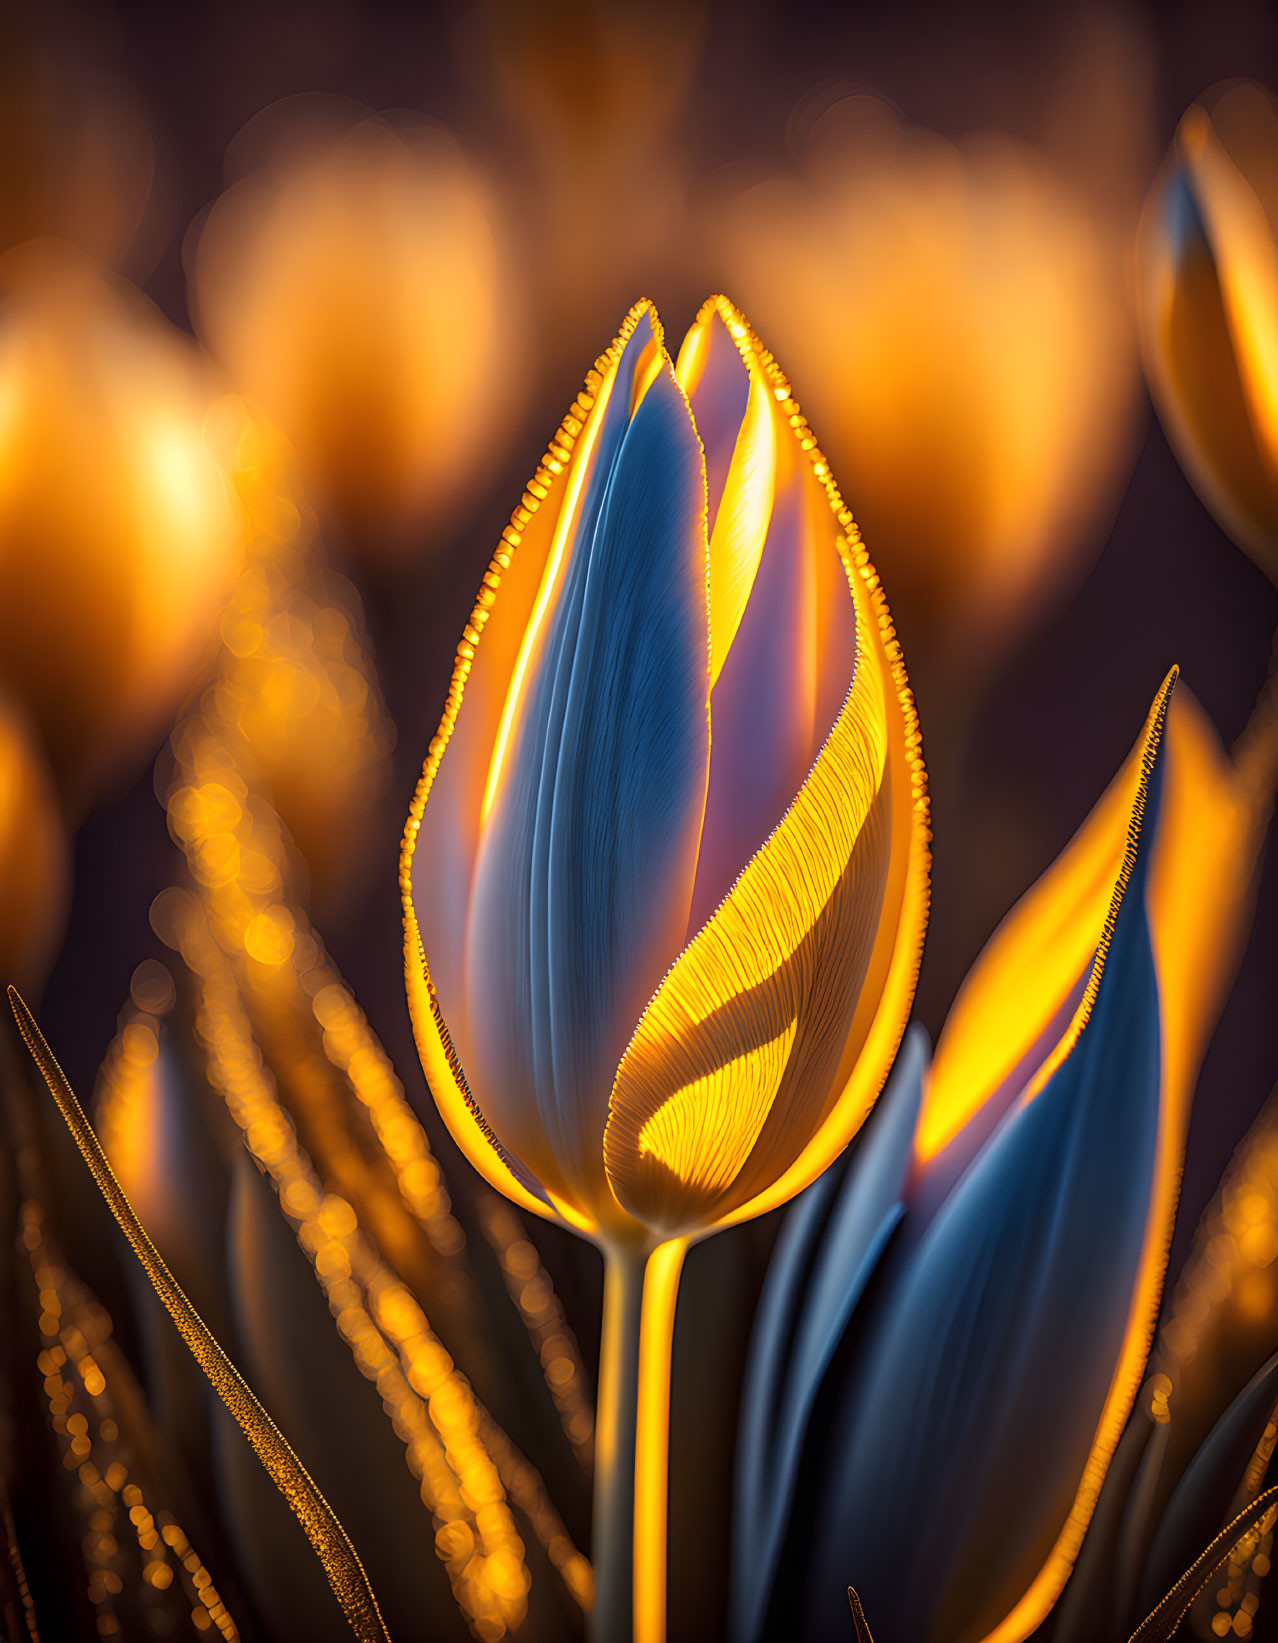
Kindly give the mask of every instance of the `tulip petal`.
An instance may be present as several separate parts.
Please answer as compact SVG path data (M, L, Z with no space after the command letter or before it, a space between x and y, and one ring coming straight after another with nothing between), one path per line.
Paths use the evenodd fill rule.
M463 1052L487 1119L547 1183L594 1181L596 1206L608 1203L600 1148L613 1074L626 1041L686 928L705 798L709 745L704 483L700 448L683 394L665 367L652 382L627 425L616 392L543 641L527 673L474 873L467 943L468 1041ZM610 463L608 442L614 424L618 435ZM618 368L640 345L636 334Z
M770 501L770 483L763 468L763 523L758 532L742 534L735 529L735 518L742 509L745 487L740 471L744 449L753 449L757 436L746 436L745 424L752 419L752 378L744 358L713 301L704 306L682 341L676 366L676 378L688 398L704 451L707 476L707 506L711 537L718 528L732 469L739 469L726 510L733 544L728 564L757 562ZM730 635L714 631L731 624L719 619L715 589L716 570L712 548L711 585L711 624L712 654L730 644ZM737 579L730 575L724 579L729 587ZM754 567L750 568L746 582L747 593ZM766 463L766 448L758 453ZM712 677L718 672L712 663Z
M569 539L586 512L591 474L610 463L629 418L629 400L638 359L655 344L653 321L644 304L630 314L618 338L596 363L502 536L460 644L444 718L432 743L405 842L406 868L411 876L413 909L445 1019L455 1026L463 1020L465 932L476 856L521 692L513 684L530 666L528 630L541 633L560 588Z
M1138 234L1138 289L1144 362L1161 418L1179 457L1201 495L1232 536L1272 573L1278 532L1278 333L1278 260L1273 227L1246 174L1221 139L1222 126L1257 171L1256 157L1272 151L1278 115L1272 96L1256 85L1238 84L1209 110L1196 103L1182 120L1173 148L1151 191Z
M660 329L648 304L641 303L630 313L616 341L597 361L506 528L461 641L443 719L430 748L406 829L401 861L407 988L418 1046L431 1090L450 1131L472 1164L498 1189L535 1214L557 1214L585 1230L590 1218L543 1184L494 1132L471 1092L462 1064L470 1060L466 982L466 930L479 844L505 770L504 756L516 734L515 722L561 595L572 541L598 509L597 476L610 470L634 408L661 365ZM491 1005L485 1003L481 1025L492 1019Z
M743 1395L734 1520L733 1636L740 1643L753 1643L765 1622L775 1568L795 1491L799 1463L818 1389L841 1336L887 1241L903 1213L902 1197L927 1061L926 1035L917 1026L908 1033L885 1091L846 1164L833 1166L799 1198L788 1214L771 1261L758 1309Z
M747 324L724 298L707 302L684 348L703 337L693 363L709 352L709 362L693 392L694 415L708 420L713 448L722 443L720 407L703 408L712 386L720 391L731 353L749 388L710 534L711 713L712 737L710 783L689 935L706 923L747 862L780 821L809 770L846 695L856 654L856 606L848 595L836 545L839 530L823 486L790 428Z
M746 348L766 380L806 469L804 511L820 502L827 534L832 511L836 529L827 562L851 586L855 650L850 685L810 772L775 828L755 851L708 922L693 936L649 1004L617 1070L604 1146L608 1178L622 1203L646 1223L672 1236L696 1226L759 1214L797 1194L831 1162L863 1120L895 1053L909 1011L927 902L926 804L914 709L878 584L823 460L772 359L746 331ZM702 855L711 849L714 753ZM827 626L823 657L838 658L837 635ZM823 667L817 699L829 688Z
M869 963L887 870L890 789L885 785L881 682L867 661L821 756L782 823L750 863L710 923L690 942L645 1013L618 1069L605 1141L605 1159L614 1190L633 1214L673 1235L687 1224L712 1219L746 1198L790 1162L784 1151L813 1135L830 1095L843 1042ZM751 1053L776 1045L784 1036L786 1055ZM763 1167L745 1168L762 1142ZM688 1131L671 1123L675 1112L687 1119ZM696 1088L695 1104L682 1094Z

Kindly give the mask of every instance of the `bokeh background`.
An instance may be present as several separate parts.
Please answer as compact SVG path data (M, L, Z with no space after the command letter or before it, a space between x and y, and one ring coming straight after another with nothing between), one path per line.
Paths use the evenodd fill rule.
M91 316L141 290L175 330L198 340L181 368L208 373L207 404L265 419L288 435L289 494L302 499L287 551L318 556L366 627L372 744L337 802L306 789L307 748L298 748L293 837L309 867L311 916L420 1111L465 1221L467 1172L432 1114L413 1050L402 988L397 839L480 577L525 482L585 373L636 298L651 295L676 337L713 289L739 302L789 374L884 577L918 699L934 800L934 907L915 1014L935 1036L966 970L1000 917L1064 845L1127 752L1165 669L1175 661L1228 744L1240 731L1269 670L1278 591L1214 522L1179 467L1146 397L1132 315L1132 247L1145 194L1185 107L1212 83L1239 74L1278 86L1278 13L1258 0L1059 7L706 4L382 4L18 4L0 19L0 285L14 315L67 303L66 394L106 372ZM169 959L151 905L183 872L155 770L183 698L201 689L226 626L217 545L192 548L186 572L141 570L170 649L122 695L113 740L94 719L92 630L110 614L82 563L43 561L36 532L22 573L0 568L0 670L43 740L71 847L65 921L52 910L41 1020L77 1089L91 1091L140 962ZM693 1252L678 1337L671 1579L692 1637L721 1635L732 1414L745 1327L772 1229L766 1222ZM1187 1154L1178 1253L1278 1073L1278 880L1268 867L1245 965L1203 1072ZM600 1283L593 1254L541 1228L536 1237L591 1369ZM83 1206L81 1267L108 1304L127 1312L104 1231ZM0 410L0 466L35 462ZM112 455L85 433L85 496ZM560 1505L581 1542L587 1495ZM87 1189L52 1136L72 1196ZM21 541L22 498L5 517Z

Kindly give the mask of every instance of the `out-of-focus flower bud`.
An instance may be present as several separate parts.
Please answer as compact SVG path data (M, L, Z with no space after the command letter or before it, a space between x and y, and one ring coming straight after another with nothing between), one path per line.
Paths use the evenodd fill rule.
M510 292L480 181L447 131L423 117L373 116L357 104L297 97L258 115L233 146L227 168L243 173L195 227L187 247L191 306L198 331L241 389L279 423L298 452L314 492L358 549L398 546L461 497L481 439L486 450L518 402L518 373L511 355Z
M1274 578L1278 578L1278 99L1254 81L1233 81L1213 88L1187 110L1149 196L1137 239L1142 353L1159 416L1179 459L1203 500L1230 536Z
M1081 573L1080 552L1096 546L1132 456L1138 377L1113 232L1042 153L1008 138L986 137L955 144L906 125L879 99L860 95L832 105L806 135L803 176L760 184L741 195L726 214L721 245L749 306L811 387L813 415L892 591L902 630L925 664L947 680L941 707L958 677L981 677L1055 590Z
M0 259L0 676L41 733L62 789L76 804L119 762L126 762L163 724L198 664L239 560L240 516L203 435L211 388L197 351L139 293L56 241L21 246Z

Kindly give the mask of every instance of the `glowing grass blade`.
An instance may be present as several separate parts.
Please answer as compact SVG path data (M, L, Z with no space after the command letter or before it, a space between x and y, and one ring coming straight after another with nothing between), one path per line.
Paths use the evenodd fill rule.
M1241 1542L1253 1533L1278 1502L1278 1486L1273 1486L1260 1495L1222 1530L1133 1634L1128 1643L1164 1643L1174 1635L1194 1603Z
M858 1643L874 1643L863 1607L855 1589L849 1586L848 1595L856 1636Z
M363 1566L338 1519L305 1468L208 1329L158 1253L115 1176L90 1123L20 994L10 985L9 998L20 1031L98 1187L195 1360L244 1433L268 1474L288 1503L316 1553L354 1635L363 1643L391 1643Z

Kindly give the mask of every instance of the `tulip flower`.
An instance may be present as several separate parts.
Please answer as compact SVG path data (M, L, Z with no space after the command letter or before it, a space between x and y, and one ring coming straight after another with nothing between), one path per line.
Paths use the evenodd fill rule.
M783 376L734 308L717 298L705 305L672 364L655 311L641 303L589 377L513 516L481 586L406 830L402 864L408 992L420 1054L437 1105L467 1158L513 1202L595 1239L606 1260L595 1547L598 1637L630 1637L632 1541L635 1635L648 1642L663 1635L665 1454L670 1340L678 1270L689 1241L784 1203L819 1174L855 1133L876 1096L906 1024L928 901L926 800L915 713L878 580Z
M1225 531L1273 577L1278 576L1278 178L1272 160L1278 140L1278 102L1268 90L1250 81L1232 81L1213 88L1187 110L1148 198L1138 238L1138 289L1144 365L1158 412L1173 448L1200 496Z
M359 548L399 545L432 513L454 503L481 440L488 442L519 399L502 319L511 302L481 183L448 133L430 121L386 120L346 101L293 98L258 115L232 148L229 164L244 172L214 204L189 242L189 298L197 331L240 389L280 425L296 449L315 494Z
M69 248L44 240L19 247L0 260L0 675L41 735L63 791L79 802L115 764L145 746L192 680L240 560L240 517L203 433L214 390L196 350L142 296Z
M744 1643L763 1634L770 1603L792 1616L793 1636L816 1640L847 1637L846 1585L855 1585L880 1643L1020 1643L1044 1620L1067 1580L1142 1377L1160 1294L1194 1078L1243 934L1259 838L1255 794L1221 752L1199 709L1167 680L1133 753L1067 851L1002 923L957 998L929 1071L923 1038L912 1039L844 1172L833 1171L791 1212L761 1304L743 1414L735 1564L736 1631ZM789 1525L803 1467L802 1532Z
M819 396L827 443L911 633L920 633L939 680L937 717L954 706L956 685L981 678L1049 600L1078 578L1100 544L1134 457L1139 371L1119 274L1118 236L1046 155L1010 139L986 136L956 144L901 121L880 99L860 94L832 105L810 127L795 175L759 183L728 204L720 231L723 254L740 277L748 302ZM797 279L807 296L793 301Z

